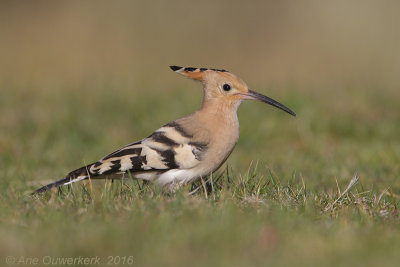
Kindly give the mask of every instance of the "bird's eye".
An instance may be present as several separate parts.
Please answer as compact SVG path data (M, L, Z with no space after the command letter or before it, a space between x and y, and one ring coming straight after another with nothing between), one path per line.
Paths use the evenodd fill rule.
M223 86L223 90L225 91L229 91L231 88L232 87L228 84L224 84Z

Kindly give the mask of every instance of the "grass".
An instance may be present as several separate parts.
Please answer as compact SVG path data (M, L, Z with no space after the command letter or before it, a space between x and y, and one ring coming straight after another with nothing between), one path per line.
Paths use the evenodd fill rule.
M167 88L150 92L126 90L119 84L77 90L71 87L29 89L12 84L3 83L0 92L1 157L0 164L0 256L4 259L9 255L16 257L58 257L99 256L103 265L107 264L108 256L133 256L133 266L245 266L286 265L307 266L314 265L395 266L399 260L398 249L400 238L398 207L400 203L400 183L398 179L400 171L400 117L395 97L399 94L388 91L378 95L374 89L347 94L348 98L333 102L335 91L314 92L288 88L281 93L275 91L270 94L297 112L296 119L260 103L245 103L239 110L241 125L241 136L236 149L225 165L211 177L181 189L175 194L163 194L157 187L134 180L116 181L92 181L92 188L85 182L34 197L28 196L31 190L48 181L59 178L72 169L93 161L120 146L145 136L162 124L193 111L199 104L200 92L194 83Z

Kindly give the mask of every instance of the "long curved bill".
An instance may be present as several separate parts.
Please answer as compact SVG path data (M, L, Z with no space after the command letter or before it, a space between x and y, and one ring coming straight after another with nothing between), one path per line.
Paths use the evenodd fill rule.
M280 103L266 96L251 90L250 90L246 93L245 94L241 94L243 97L243 99L254 100L258 100L265 103L269 104L282 110L294 116L296 116L296 115L292 110Z

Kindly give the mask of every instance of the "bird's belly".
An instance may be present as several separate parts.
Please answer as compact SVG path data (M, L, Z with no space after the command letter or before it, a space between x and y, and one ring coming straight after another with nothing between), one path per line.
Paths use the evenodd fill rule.
M164 186L170 184L183 184L189 182L198 177L202 176L201 170L191 169L172 169L160 175L155 179L158 184L163 187Z
M156 172L148 172L146 173L133 174L133 176L132 174L133 178L144 180L151 181L152 181L158 177L156 176L160 175Z

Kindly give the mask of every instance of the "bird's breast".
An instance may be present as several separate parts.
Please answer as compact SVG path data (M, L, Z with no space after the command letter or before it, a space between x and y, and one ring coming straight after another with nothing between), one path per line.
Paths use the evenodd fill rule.
M207 175L219 168L229 156L233 150L239 138L239 123L235 112L215 112L215 110L211 112L201 110L191 115L176 121L184 132L188 133L188 143L191 147L191 151L195 158L200 163L190 170L190 177L186 175L185 182L189 182L196 178Z
M207 151L203 153L202 165L203 173L202 175L206 175L214 171L220 167L225 161L229 156L233 150L238 140L239 136L239 125L237 121L230 121L227 123L223 121L208 126L209 136L209 143L207 147Z

